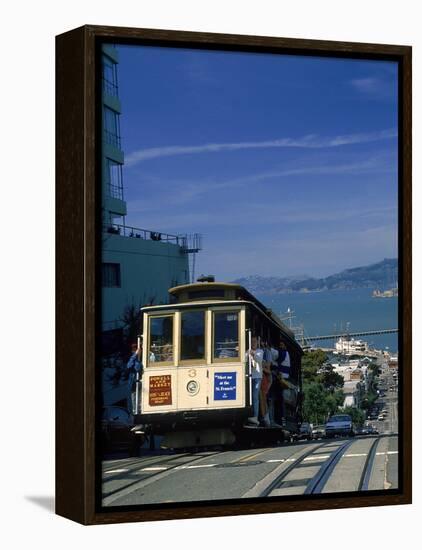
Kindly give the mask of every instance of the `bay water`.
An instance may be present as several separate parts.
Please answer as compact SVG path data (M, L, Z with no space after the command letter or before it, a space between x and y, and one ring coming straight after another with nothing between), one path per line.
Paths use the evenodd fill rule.
M398 328L398 298L376 298L372 297L373 288L363 288L361 289L321 291L322 292L298 292L282 294L255 294L259 300L283 319L287 317L288 308L294 312L291 322L292 326L304 325L305 336L316 336L349 332L373 331L377 330ZM371 348L380 349L386 349L396 353L398 346L398 333L393 334L375 335L356 337L368 342ZM323 347L334 347L334 340L328 340L314 343ZM283 321L289 326L289 320Z

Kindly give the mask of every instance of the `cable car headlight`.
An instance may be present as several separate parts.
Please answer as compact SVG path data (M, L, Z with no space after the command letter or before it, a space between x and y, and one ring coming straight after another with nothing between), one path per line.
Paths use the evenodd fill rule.
M199 386L198 382L194 380L190 380L187 384L186 388L188 392L190 395L194 395L198 393L199 390Z

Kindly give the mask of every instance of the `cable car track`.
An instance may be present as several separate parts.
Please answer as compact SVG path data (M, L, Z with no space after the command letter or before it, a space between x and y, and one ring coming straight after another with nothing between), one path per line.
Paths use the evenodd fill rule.
M273 496L275 492L288 486L295 486L299 485L305 487L302 494L321 494L331 475L349 447L357 440L350 439L341 443L337 446L333 448L333 442L320 444L311 448L296 458L296 460L289 465L256 496L264 497ZM377 450L381 437L371 442L362 471L357 491L365 491L369 489L369 483ZM302 467L311 469L312 467L319 466L318 472L313 473L312 477L308 478L289 479L289 475L294 471ZM327 456L321 453L321 450L327 450ZM321 459L322 463L318 464Z
M374 460L376 455L376 451L381 440L381 438L376 438L372 443L365 462L362 472L361 478L359 484L358 491L365 491L369 490L369 483L373 467Z
M107 477L103 479L103 483L107 483L121 477L138 471L145 467L149 467L158 466L164 463L172 462L187 456L191 456L191 453L181 453L176 455L165 455L151 456L137 459L132 461L127 464L118 464L114 465L110 464L107 469L103 471L103 475L107 475ZM112 473L116 475L108 475L108 470ZM122 470L119 473L118 470Z
M181 466L185 467L193 464L203 459L217 455L222 453L219 452L207 454L204 458L204 455L190 455L195 457L194 458L181 464L176 464L169 467L164 470L153 472L148 472L146 476L141 479L137 479L122 486L108 492L104 492L104 489L102 495L103 505L110 505L113 501L149 484L163 477L166 477L179 467ZM166 462L172 462L181 458L181 455L176 455ZM182 455L182 458L189 456L188 455ZM132 469L132 472L137 470ZM109 481L108 478L105 482Z
M360 438L341 439L309 443L300 449L296 446L289 453L280 446L281 454L276 453L277 447L260 449L250 453L239 453L235 451L192 453L151 457L139 461L136 465L130 460L126 464L120 462L109 467L111 476L103 482L103 506L111 506L125 502L131 503L145 496L144 488L159 481L158 492L168 488L169 497L173 498L172 488L189 478L184 477L173 480L175 474L183 471L191 478L194 485L196 479L201 480L202 491L207 482L212 486L223 479L228 483L232 475L226 472L233 468L233 473L241 466L250 468L251 474L244 474L255 482L247 491L247 481L244 490L237 496L241 498L281 497L289 495L310 495L331 492L367 491L379 484L378 465L378 455L395 454L381 441L393 434L386 434L372 439ZM270 463L278 464L274 469L269 469ZM350 461L354 461L355 466L350 470ZM350 471L354 471L351 478L347 477ZM240 479L238 474L234 473L235 478ZM194 490L192 499L196 500Z

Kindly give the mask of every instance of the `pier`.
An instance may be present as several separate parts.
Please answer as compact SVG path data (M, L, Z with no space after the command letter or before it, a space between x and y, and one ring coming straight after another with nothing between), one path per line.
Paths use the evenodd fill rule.
M398 329L385 329L381 330L365 331L355 332L339 333L335 334L315 336L308 336L304 337L304 341L310 342L322 340L330 340L334 339L354 337L376 335L389 334L398 333Z

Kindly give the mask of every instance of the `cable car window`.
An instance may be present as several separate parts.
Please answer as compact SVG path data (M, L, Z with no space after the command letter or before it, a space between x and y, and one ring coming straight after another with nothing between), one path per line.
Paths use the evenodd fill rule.
M162 317L150 317L150 339L149 362L173 362L173 316L164 316Z
M238 328L239 318L238 312L214 312L214 340L213 355L215 359L220 359L235 358L239 356L239 332Z
M205 311L187 311L181 313L181 360L204 359L205 357Z

